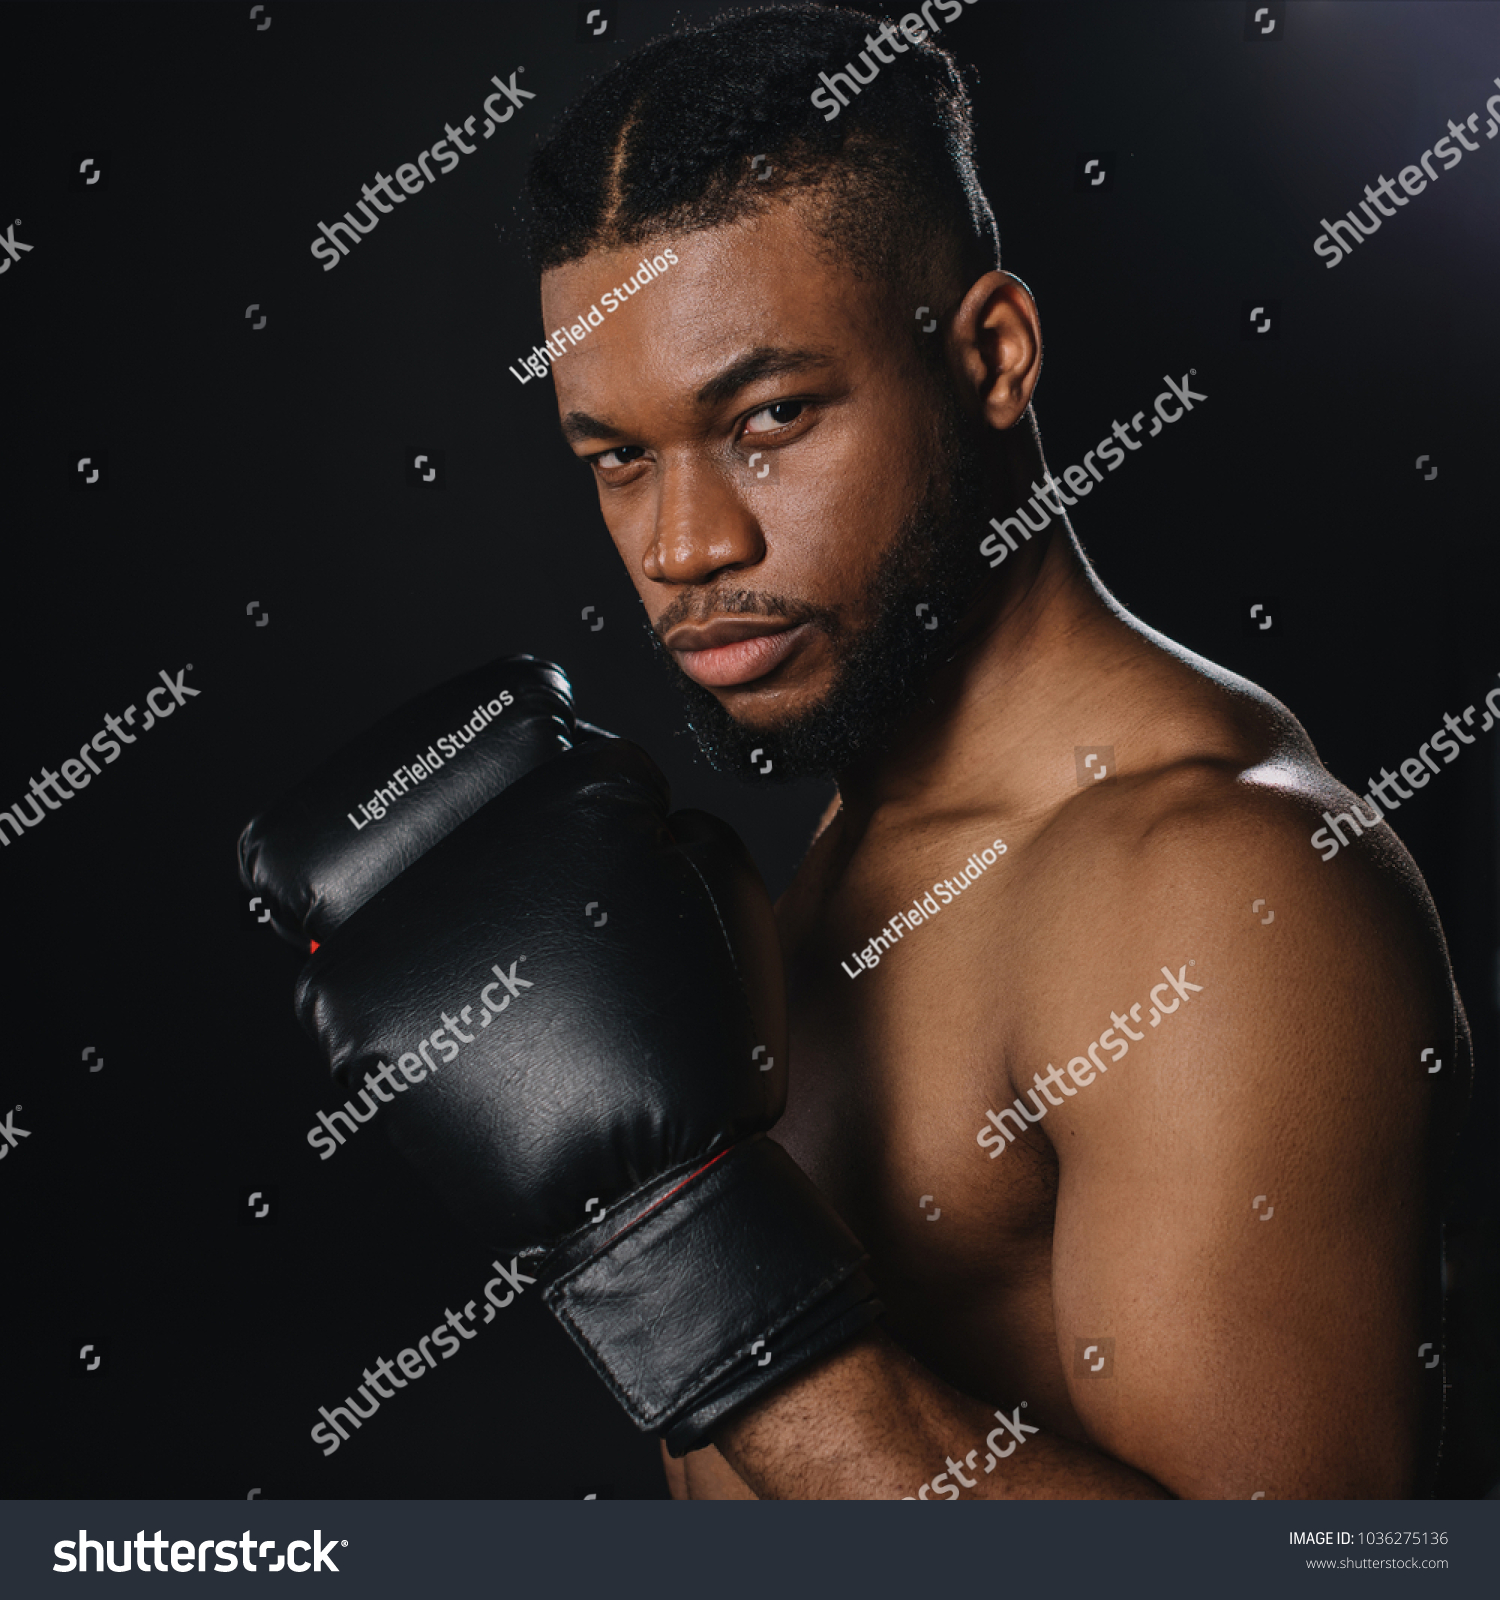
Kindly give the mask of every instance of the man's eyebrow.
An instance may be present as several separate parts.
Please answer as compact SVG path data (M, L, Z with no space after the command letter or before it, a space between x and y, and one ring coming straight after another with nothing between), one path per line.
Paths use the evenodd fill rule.
M571 444L590 439L599 439L618 436L623 432L608 421L595 418L586 412L573 411L566 414L561 423L562 431L566 440Z
M699 389L695 398L699 407L708 408L718 406L749 385L763 379L809 368L833 365L834 358L831 352L811 347L785 348L762 346L748 352L712 378Z
M811 347L795 348L761 346L748 351L700 387L694 398L698 408L710 409L722 404L753 383L787 373L832 365L835 358L831 352ZM565 414L561 424L563 435L569 443L622 436L624 431L607 420L576 410Z

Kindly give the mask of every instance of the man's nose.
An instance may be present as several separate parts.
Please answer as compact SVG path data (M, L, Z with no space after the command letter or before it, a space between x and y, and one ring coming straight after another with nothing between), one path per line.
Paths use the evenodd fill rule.
M733 483L711 465L697 463L669 468L663 475L654 528L642 562L645 576L653 582L683 584L702 583L719 571L756 565L766 556L761 526Z

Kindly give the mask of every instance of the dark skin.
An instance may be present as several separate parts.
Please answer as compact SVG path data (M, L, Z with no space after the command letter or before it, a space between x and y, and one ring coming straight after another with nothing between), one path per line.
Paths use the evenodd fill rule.
M1441 1337L1435 1175L1467 1089L1467 1035L1431 899L1399 840L1383 825L1325 865L1308 841L1322 810L1348 807L1293 715L1265 692L1157 635L1108 596L1061 520L1005 563L962 620L956 650L884 751L839 774L838 795L777 913L786 957L792 1060L788 1110L774 1131L865 1243L887 1313L883 1325L774 1387L718 1427L714 1446L665 1464L677 1498L1093 1498L1406 1497L1421 1492L1434 1455L1438 1385L1416 1351ZM801 200L744 222L668 240L681 259L555 365L560 413L572 449L594 467L606 524L659 634L714 623L729 595L753 589L835 608L856 629L866 579L921 490L935 444L933 411L903 307L879 284L855 279L817 244ZM983 445L996 515L1040 469L1023 423L1040 368L1041 336L1031 295L1007 273L989 272L956 293L941 333L952 391ZM976 1139L996 1110L1077 1055L1161 982L1163 965L1202 988L1133 1046L993 1156ZM764 677L713 691L745 726L763 729L826 694L837 664L829 639L815 627ZM1008 850L974 887L853 981L840 964L890 917L997 837ZM594 254L544 276L546 326L573 318L634 272L639 249ZM1113 744L1113 782L1081 790L1073 747ZM1015 1416L1036 1430L985 1471L998 1409ZM1435 1081L1412 1060L1415 1039L1448 1040L1453 1068ZM1095 1376L1080 1350L1113 1339L1112 1369ZM759 480L746 465L753 449L775 453L777 475Z

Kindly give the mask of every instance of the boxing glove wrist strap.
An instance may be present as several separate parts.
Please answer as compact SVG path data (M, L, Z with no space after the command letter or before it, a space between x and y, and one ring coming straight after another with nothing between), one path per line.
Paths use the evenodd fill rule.
M708 1442L709 1432L727 1414L869 1324L882 1310L863 1266L865 1251L792 1158L762 1134L739 1143L673 1188L620 1231L601 1240L585 1232L549 1261L545 1300L639 1428L664 1433L674 1456Z

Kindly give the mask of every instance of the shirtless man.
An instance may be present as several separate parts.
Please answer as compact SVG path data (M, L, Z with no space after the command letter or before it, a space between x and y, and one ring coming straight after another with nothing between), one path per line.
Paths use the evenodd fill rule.
M554 376L565 437L596 475L604 520L688 696L692 724L718 765L752 776L835 775L839 792L776 915L785 955L791 1048L789 1106L773 1132L867 1248L886 1317L729 1416L708 1446L664 1463L676 1498L1408 1497L1428 1491L1440 1424L1442 1381L1418 1352L1442 1347L1437 1179L1467 1088L1467 1033L1433 904L1409 855L1383 824L1324 862L1309 835L1351 805L1291 713L1266 692L1160 636L1112 599L1082 554L1045 469L1031 411L1042 341L1032 295L998 266L998 239L969 164L968 108L945 55L864 16L817 13L742 18L640 51L574 105L533 173L546 329L567 328L614 290L619 309L556 345ZM866 46L889 64L852 94L837 71ZM843 108L831 127L804 103L828 71ZM1002 544L992 529L1024 506L1045 528ZM1449 1067L1434 1077L1418 1053L1438 1041ZM1113 750L1080 772L1081 748Z
M1047 475L1031 410L1042 346L1033 297L1006 271L972 164L966 94L946 54L908 41L834 120L810 112L807 91L882 25L846 12L790 10L749 15L644 48L573 106L533 165L534 237L563 435L596 477L604 518L710 758L750 779L834 775L838 797L776 911L742 845L716 818L671 810L667 783L643 750L578 724L562 672L526 656L493 663L377 725L241 836L243 877L306 950L296 1003L346 1093L347 1134L374 1115L496 1252L486 1298L498 1309L535 1288L639 1427L663 1438L669 1485L679 1498L1406 1498L1430 1489L1443 1400L1438 1180L1468 1083L1467 1035L1431 899L1389 827L1348 822L1352 804L1284 706L1128 616L1085 562L1064 511L1152 431L1132 417L1058 482ZM1155 415L1165 427L1207 400L1193 373L1169 376ZM399 793L370 827L344 809L396 770ZM474 734L439 763L430 739L460 725Z

